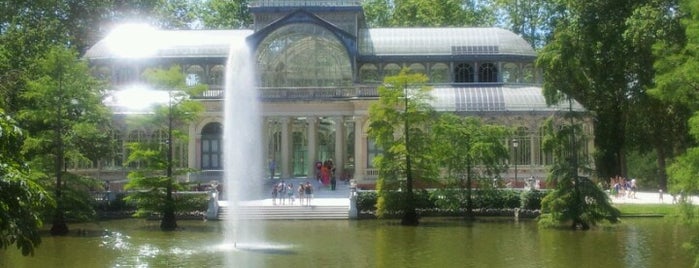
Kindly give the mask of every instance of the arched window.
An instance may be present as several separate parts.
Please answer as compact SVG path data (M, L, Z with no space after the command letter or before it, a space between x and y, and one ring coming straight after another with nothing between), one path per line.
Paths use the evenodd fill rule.
M496 66L492 63L484 63L480 65L479 70L478 76L479 78L479 82L497 82L498 80L498 71Z
M432 65L430 69L430 81L433 83L448 83L449 81L449 67L447 64L441 63L437 63L433 65Z
M472 65L467 63L461 63L456 65L454 72L454 78L456 83L470 83L474 82L474 73Z
M398 75L400 73L401 67L400 65L394 63L390 63L386 65L385 65L383 69L383 77L392 76Z
M337 37L330 31L318 25L303 23L292 24L281 27L267 36L260 44L257 51L257 61L261 75L261 85L267 87L308 87L343 86L352 84L352 64L347 50Z
M415 63L410 65L409 64L409 68L413 73L417 73L426 74L426 69L424 65L423 64Z
M505 63L503 69L502 79L504 83L517 83L521 82L519 69L517 65L518 64L512 63Z
M535 77L534 68L532 64L526 64L523 69L522 73L522 78L523 82L528 83L532 83L535 81Z
M202 79L204 76L204 70L201 66L197 65L193 65L188 67L186 71L186 75L185 79L188 86L194 86L203 82Z
M201 169L206 170L220 170L223 168L222 157L222 125L219 123L209 123L202 129L201 138Z
M112 71L110 67L106 66L95 66L97 67L93 67L92 72L93 70L93 75L98 78L103 80L108 81L111 79L112 73L111 74Z
M225 67L222 65L216 65L212 67L211 68L209 72L209 79L208 83L209 85L218 86L223 86L224 82Z
M375 64L363 64L360 68L359 73L360 77L360 81L363 83L376 83L380 82L380 79L378 69Z
M133 68L127 67L117 67L116 71L116 75L115 84L120 85L121 85L136 81L136 73Z

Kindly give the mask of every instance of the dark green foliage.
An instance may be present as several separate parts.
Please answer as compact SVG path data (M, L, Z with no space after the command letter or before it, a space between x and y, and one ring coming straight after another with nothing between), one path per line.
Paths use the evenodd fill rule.
M489 185L490 178L503 172L506 168L505 161L509 153L502 141L507 139L509 131L505 127L486 124L480 119L472 117L462 117L448 113L440 114L439 119L434 128L435 136L438 141L435 145L436 157L445 170L445 177L448 184L462 189L466 188L465 197L466 217L473 217L473 206L472 189L473 181L478 181L484 185Z
M486 189L474 191L474 209L484 209L506 211L518 208L529 210L539 210L541 206L541 200L545 194L541 191L518 191L506 189ZM441 189L415 191L415 201L417 205L417 209L424 212L431 211L438 211L437 215L442 215L451 216L460 211L465 207L466 199L466 194L464 189L443 188ZM372 191L363 191L359 193L357 201L358 210L363 213L373 213L376 209L377 193ZM404 200L404 196L399 192L390 192L385 195L386 214L392 216L400 214Z
M442 188L432 191L431 193L436 207L448 210L458 211L465 205L466 201L466 194L464 189L454 188Z
M203 23L205 28L210 29L236 29L250 27L253 21L252 16L249 10L248 0L209 0L202 4L202 6L197 14Z
M482 189L475 192L474 199L474 206L478 208L491 208L496 209L515 208L520 207L520 195L519 191L509 190L486 189Z
M61 199L65 220L68 222L81 222L94 220L96 215L95 207L96 205L96 201L91 194L92 190L99 188L102 184L94 178L80 176L70 173L64 173ZM51 208L48 210L44 211L44 217L56 214L55 208ZM49 190L55 190L55 185L45 181L46 189Z
M98 213L101 212L115 212L134 211L137 209L135 203L126 201L127 193L125 192L118 192L113 194L116 195L112 201L105 201L97 202L95 209Z
M398 75L385 77L382 85L378 87L380 99L369 107L369 127L368 134L384 152L373 161L379 172L376 186L379 196L377 207L377 214L380 218L384 212L394 209L387 199L400 189L400 193L405 195L405 202L401 203L404 214L402 224L414 226L418 224L416 209L416 200L413 188L416 182L428 183L436 178L438 173L436 158L434 152L434 137L430 130L435 114L433 108L429 103L431 87L424 85L428 80L424 74L418 73L412 73L409 69L403 68Z
M362 212L365 211L372 211L376 210L376 206L378 197L377 193L374 191L360 191L362 192L358 192L357 203L357 207L358 211Z
M528 210L541 210L541 205L542 199L546 196L545 192L537 190L530 190L521 192L520 199L520 208Z
M38 246L41 241L39 229L43 224L40 212L56 205L41 185L32 179L24 162L24 157L20 152L24 142L24 135L15 122L0 109L0 250L4 250L8 247L14 245L21 250L23 255L33 254L34 248Z
M144 79L152 89L166 92L167 99L152 100L153 114L143 116L129 122L132 126L162 131L166 138L165 144L158 140L142 141L129 144L128 158L126 164L134 164L140 167L133 170L128 175L129 181L126 188L134 191L126 200L136 202L138 209L135 216L146 216L157 214L162 216L161 229L165 231L177 230L176 216L178 209L182 207L181 200L177 200L174 195L176 191L186 189L185 185L177 181L177 177L191 170L183 168L177 169L176 166L183 166L173 157L175 145L185 146L187 139L187 131L181 126L187 126L202 112L203 106L201 102L192 100L188 97L194 95L206 89L205 85L188 86L185 82L185 78L179 66L174 65L167 69L147 69L144 73Z
M564 183L559 183L557 189L549 193L542 201L542 213L549 213L544 221L545 225L555 225L553 221L565 224L571 224L572 228L588 229L590 227L603 220L613 223L618 222L620 214L619 210L612 206L609 196L590 180L586 178L579 178L576 185L572 185L574 181L568 181Z

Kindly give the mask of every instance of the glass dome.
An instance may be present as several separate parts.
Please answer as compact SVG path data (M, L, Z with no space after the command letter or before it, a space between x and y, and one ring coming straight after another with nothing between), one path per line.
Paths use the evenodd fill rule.
M257 49L257 62L261 76L261 85L265 87L319 87L352 85L352 66L348 52L343 45L332 32L315 24L303 23L285 25L270 34L260 43Z

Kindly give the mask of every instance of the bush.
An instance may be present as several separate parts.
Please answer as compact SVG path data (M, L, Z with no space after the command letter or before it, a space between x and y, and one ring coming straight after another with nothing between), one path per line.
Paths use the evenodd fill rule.
M523 192L504 189L484 189L473 191L473 201L474 209L499 210L511 210L517 208L521 208L529 210L539 210L541 206L541 199L545 194L540 191L527 191ZM414 195L417 209L424 211L440 211L444 212L451 211L458 211L466 207L466 195L464 189L443 188L430 191L423 189L415 190ZM375 212L378 197L377 193L372 191L362 191L358 193L357 204L359 212ZM403 207L404 195L402 192L387 192L384 201L386 202L387 214L392 215L400 213Z
M474 191L473 199L474 207L477 208L487 208L496 209L515 208L520 207L520 196L517 191L509 190L487 189L482 190Z
M374 191L358 191L357 194L358 194L357 199L357 207L358 211L362 212L363 211L372 211L376 210L377 197L377 193Z
M521 202L520 208L530 210L540 210L541 208L541 201L546 194L547 193L537 190L532 190L528 191L523 191L520 198Z

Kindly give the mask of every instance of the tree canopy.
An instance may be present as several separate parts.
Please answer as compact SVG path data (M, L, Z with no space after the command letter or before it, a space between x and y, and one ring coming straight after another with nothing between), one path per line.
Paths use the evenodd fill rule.
M370 124L368 132L370 138L374 140L377 146L382 149L382 154L373 160L379 171L377 186L379 198L377 211L380 216L387 210L386 197L400 188L405 194L402 210L404 214L402 222L405 225L417 225L418 221L413 198L413 184L417 182L425 183L435 179L437 174L436 160L433 153L433 137L430 131L431 124L435 115L428 101L431 88L424 85L428 79L424 74L410 73L408 69L404 67L398 75L384 78L384 83L378 88L380 99L369 108L369 118Z
M31 178L28 166L24 163L25 159L21 153L25 138L25 133L20 129L15 121L0 109L0 251L13 245L22 251L23 255L33 254L34 248L38 246L42 239L38 229L43 225L41 214L46 208L54 205L53 199L46 193L41 185Z
M128 176L130 180L126 186L127 189L140 190L126 198L136 202L138 207L137 216L157 214L161 217L161 230L170 231L177 229L176 216L178 209L178 203L173 196L174 191L183 189L181 185L176 182L175 176L189 170L183 169L174 169L178 164L173 156L175 145L187 142L187 133L182 128L197 118L203 109L203 105L199 102L190 99L190 95L196 95L207 87L203 85L190 86L186 84L185 76L181 71L180 67L175 65L167 69L147 69L143 76L153 91L157 90L165 93L165 98L161 100L152 100L153 114L146 114L129 122L132 126L143 127L158 131L165 137L165 143L160 140L148 140L130 144L127 165L137 163L139 167L131 171Z
M505 127L501 126L484 124L480 119L472 117L464 117L448 113L440 114L438 122L434 125L435 141L441 141L434 144L437 157L441 167L446 169L446 181L457 181L459 188L466 186L466 217L473 217L472 183L475 178L482 182L486 179L497 178L507 167L506 163L509 153L508 149L503 140L507 140L510 131ZM490 185L487 181L479 186Z

